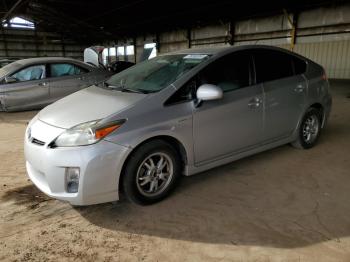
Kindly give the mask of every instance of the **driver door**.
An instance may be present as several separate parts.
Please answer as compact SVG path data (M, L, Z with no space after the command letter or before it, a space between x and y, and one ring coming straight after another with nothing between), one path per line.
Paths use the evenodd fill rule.
M199 75L199 82L198 87L202 84L213 84L218 86L223 89L224 94L222 99L210 101L204 101L201 106L194 109L193 116L193 131L195 162L197 166L235 154L252 148L258 145L262 141L263 119L263 91L262 86L253 84L252 56L246 51L243 51L230 54L213 62L204 69Z
M46 78L46 64L38 64L34 65L28 66L19 70L15 73L9 76L12 78L16 79L16 82L4 83L1 87L2 92L4 95L4 105L6 109L11 110L22 110L41 108L49 103L49 85Z

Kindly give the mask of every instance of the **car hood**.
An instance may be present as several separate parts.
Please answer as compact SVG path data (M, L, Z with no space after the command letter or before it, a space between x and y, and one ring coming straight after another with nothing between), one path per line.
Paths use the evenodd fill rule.
M139 101L148 95L143 94L123 92L115 90L109 90L94 86L90 87L72 94L48 106L41 111L38 116L41 121L54 126L62 128L70 128L81 123L95 120L102 119L112 114L120 112L134 105Z

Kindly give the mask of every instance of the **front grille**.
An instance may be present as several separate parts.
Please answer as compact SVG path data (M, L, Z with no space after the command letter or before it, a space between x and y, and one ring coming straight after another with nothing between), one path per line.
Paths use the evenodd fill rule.
M39 140L34 138L32 138L31 142L34 144L42 146L45 145L45 142Z

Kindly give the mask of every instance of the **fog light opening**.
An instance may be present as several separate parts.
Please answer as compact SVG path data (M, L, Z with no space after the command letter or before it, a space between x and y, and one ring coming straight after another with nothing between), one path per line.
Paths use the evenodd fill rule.
M79 184L80 172L80 168L78 167L67 167L65 171L66 177L66 189L68 193L76 193L78 192Z

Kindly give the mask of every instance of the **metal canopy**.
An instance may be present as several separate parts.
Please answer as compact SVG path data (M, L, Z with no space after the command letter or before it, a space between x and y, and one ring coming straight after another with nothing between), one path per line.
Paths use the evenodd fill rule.
M283 1L251 1L213 0L193 1L175 0L167 1L137 0L101 0L97 1L93 0L0 0L0 11L3 19L18 16L34 21L38 29L47 31L60 33L81 42L94 43L126 37L132 37L145 33L154 33L179 28L187 28L215 22L223 22L239 20L247 18L283 13L283 9L292 12L323 6L338 4L347 1L305 0Z

